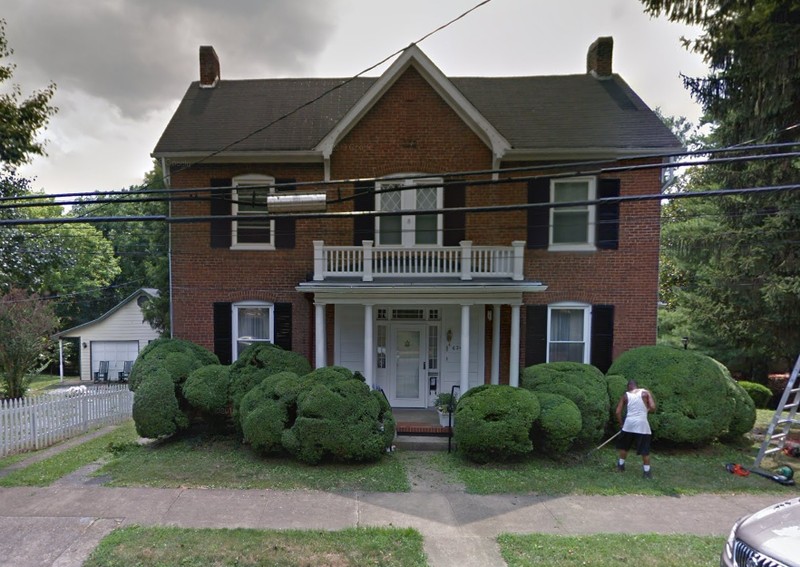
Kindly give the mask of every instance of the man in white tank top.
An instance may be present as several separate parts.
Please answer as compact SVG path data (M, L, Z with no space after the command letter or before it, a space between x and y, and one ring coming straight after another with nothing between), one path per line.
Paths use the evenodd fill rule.
M616 416L622 430L615 444L619 452L619 457L616 470L624 473L627 454L631 447L635 445L637 454L642 456L644 478L652 478L650 463L650 453L651 431L648 420L648 412L655 412L656 406L653 396L647 389L639 388L635 380L630 380L627 385L627 392L620 398L616 410ZM622 415L625 408L627 409L624 421Z

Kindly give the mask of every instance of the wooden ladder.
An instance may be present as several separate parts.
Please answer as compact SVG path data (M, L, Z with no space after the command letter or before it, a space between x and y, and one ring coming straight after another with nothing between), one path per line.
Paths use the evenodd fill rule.
M754 464L758 468L766 455L781 451L784 447L787 439L793 427L800 426L800 419L797 419L797 412L800 405L800 388L797 384L800 371L800 355L790 376L775 413L770 423Z

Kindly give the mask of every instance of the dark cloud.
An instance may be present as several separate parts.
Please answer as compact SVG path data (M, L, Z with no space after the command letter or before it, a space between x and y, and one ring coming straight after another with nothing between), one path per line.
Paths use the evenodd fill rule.
M86 0L71 2L61 0L5 0L3 13L7 23L6 33L18 67L15 77L24 87L39 88L53 80L60 90L77 90L112 103L127 117L137 119L178 99L190 82L198 78L198 49L200 45L213 45L220 57L223 78L237 78L300 74L323 48L333 31L330 3L311 0Z

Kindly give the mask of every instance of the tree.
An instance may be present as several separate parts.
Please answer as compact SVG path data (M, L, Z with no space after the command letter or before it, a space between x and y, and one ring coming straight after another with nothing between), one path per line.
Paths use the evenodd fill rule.
M159 290L159 296L152 299L143 308L145 319L164 334L169 332L169 301L168 228L165 222L151 221L130 221L126 222L97 222L92 224L113 246L114 254L119 263L120 270L106 291L94 298L95 310L99 316L140 287L151 287ZM164 189L160 164L154 160L152 170L145 174L143 185L133 186L113 196L99 195L81 199L81 203L73 208L72 215L89 218L103 216L128 217L166 215L168 206L163 194L147 194L145 190ZM101 199L110 202L97 202Z
M700 216L693 214L696 229L681 234L682 258L692 278L690 293L683 297L684 307L725 347L735 349L744 357L755 380L763 380L772 363L785 370L800 351L800 258L796 244L800 239L800 190L762 194L734 195L708 200ZM707 77L684 79L687 86L704 109L704 119L715 127L709 140L720 148L748 142L800 142L800 74L800 4L793 0L752 0L734 3L721 0L641 0L651 15L666 15L670 20L700 26L703 32L695 41L685 41L687 47L702 55L711 70ZM710 167L703 173L703 188L739 188L777 186L796 182L800 175L800 160L776 159L762 162L734 163Z
M51 343L51 336L57 327L58 321L50 305L35 294L30 295L20 289L12 289L0 298L0 371L5 387L5 395L9 398L18 398L24 396L28 383L30 373L46 364Z
M55 92L55 86L52 82L45 88L35 92L25 99L20 101L21 91L18 85L14 84L4 93L0 95L0 163L5 168L13 168L29 161L33 155L44 155L43 143L37 139L37 134L58 110L49 104ZM0 60L8 57L14 52L8 45L5 35L5 20L0 18ZM0 84L12 78L15 64L0 64Z

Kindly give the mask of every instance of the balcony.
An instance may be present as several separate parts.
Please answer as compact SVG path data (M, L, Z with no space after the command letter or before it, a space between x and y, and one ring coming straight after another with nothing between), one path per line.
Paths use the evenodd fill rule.
M525 241L515 241L509 246L473 246L471 241L461 241L458 247L428 246L403 247L387 246L375 247L373 241L364 241L362 246L325 246L323 241L314 241L314 281L322 281L340 278L355 278L367 283L378 279L403 278L457 278L464 281L480 278L519 281L523 280L524 253Z

